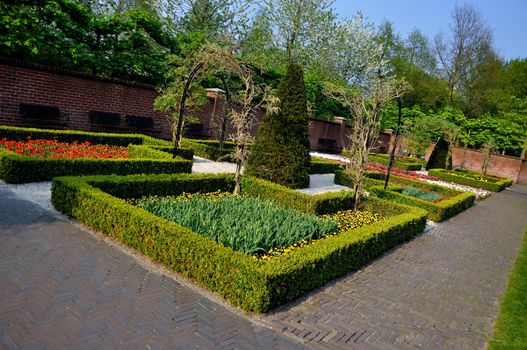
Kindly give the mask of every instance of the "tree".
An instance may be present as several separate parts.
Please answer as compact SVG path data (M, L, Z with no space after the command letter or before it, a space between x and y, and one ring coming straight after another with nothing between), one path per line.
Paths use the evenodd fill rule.
M275 42L275 47L281 47L284 51L287 62L293 62L302 63L308 65L313 61L319 50L325 50L331 40L331 36L334 30L336 17L332 9L334 0L265 0L260 2L261 10L261 14L265 16L270 24L274 34Z
M328 84L326 92L328 94L345 106L350 109L350 114L353 116L352 127L353 132L349 134L349 147L345 149L349 161L346 167L346 172L353 184L354 198L354 209L357 210L361 207L361 200L364 192L363 185L366 165L368 161L368 155L377 139L381 113L382 109L388 102L401 97L410 88L407 83L401 80L393 79L384 81L379 79L375 79L370 82L366 89L352 89Z
M260 126L259 130L249 156L246 170L246 174L262 178L292 188L303 188L309 185L309 173L310 163L308 129L307 104L302 66L294 63L290 65L279 86L277 96L279 100L278 109L269 110Z
M438 33L435 38L435 50L444 75L448 82L448 97L451 105L454 99L454 90L458 88L464 88L463 84L469 79L474 67L484 60L488 53L492 45L492 31L486 24L483 19L480 12L470 4L456 5L452 13L452 22L450 26L450 38L447 39L442 32Z
M161 92L154 102L154 108L167 114L172 126L172 130L174 146L174 156L176 156L181 145L183 128L188 109L195 109L206 103L205 92L200 83L204 75L215 60L216 48L211 45L206 45L196 51L190 51L185 58L174 56L172 57L174 66L169 75L171 81Z

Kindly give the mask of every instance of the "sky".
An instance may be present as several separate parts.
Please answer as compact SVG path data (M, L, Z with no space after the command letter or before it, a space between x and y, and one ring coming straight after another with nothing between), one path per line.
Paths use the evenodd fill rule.
M438 31L448 32L451 13L456 4L455 0L335 0L335 10L343 18L352 18L359 10L371 22L378 26L385 19L393 22L396 30L406 39L406 34L416 28L420 28L431 40ZM488 25L493 29L494 37L494 45L501 57L507 60L527 57L527 0L471 0L467 1L480 10ZM464 1L456 1L460 4L464 3Z

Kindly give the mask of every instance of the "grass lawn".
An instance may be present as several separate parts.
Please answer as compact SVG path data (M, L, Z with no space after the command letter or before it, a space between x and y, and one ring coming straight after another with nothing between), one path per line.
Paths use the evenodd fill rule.
M489 340L489 349L493 350L500 349L527 349L527 230L524 235L523 243L514 267L509 277L508 287L505 295L501 303L500 310L496 323L494 336Z

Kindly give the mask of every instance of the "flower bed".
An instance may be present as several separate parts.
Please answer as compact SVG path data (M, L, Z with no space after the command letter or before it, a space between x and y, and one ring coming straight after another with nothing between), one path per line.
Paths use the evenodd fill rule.
M128 152L127 147L106 145L92 145L88 140L82 143L74 142L72 143L60 142L56 140L34 140L30 139L26 141L8 141L5 137L0 142L0 147L19 155L35 157L50 158L58 158L62 159L67 158L109 159L110 158L128 158Z
M317 239L337 231L337 223L328 219L321 219L309 214L302 215L294 210L284 208L272 202L264 202L257 198L233 196L227 193L215 192L203 194L185 194L175 197L161 197L155 196L145 197L135 201L136 205L155 215L169 220L191 229L225 246L249 255L261 255L270 250L290 246L304 240Z
M379 197L399 203L410 205L425 209L428 213L428 218L433 221L440 221L455 215L471 206L474 202L476 196L472 193L462 192L434 185L419 181L414 181L406 178L395 176L390 176L389 187L384 191L384 185L385 173L373 172L367 174L365 181L365 187L372 193ZM403 189L407 186L413 186L422 190L427 191L434 192L443 196L441 200L434 202L403 194ZM335 176L335 183L346 186L352 186L351 180L344 172L338 171Z
M91 145L80 149L80 144L73 144L73 149L57 147L62 143L55 141L41 143L47 145L46 147L34 149L24 146L17 149L20 154L11 151L0 146L0 178L8 183L20 183L51 180L54 176L75 175L108 174L144 174L167 173L191 173L192 161L174 158L170 154L141 145L130 145L128 149L120 147L116 149L106 146L97 145L94 152L86 151L86 147L92 151ZM108 158L112 155L122 156L126 155L130 158ZM108 149L117 151L112 153Z
M127 202L132 198L155 195L164 196L177 196L184 192L191 193L199 192L232 191L234 185L232 175L180 175L63 177L53 179L52 202L56 209L82 221L87 225L119 239L154 259L193 279L243 309L258 312L263 312L294 299L338 276L359 268L388 249L409 239L424 229L426 222L426 212L420 209L394 203L371 196L364 202L365 211L381 214L382 219L319 240L269 259L259 259L225 247L187 228L152 214ZM332 213L350 209L352 196L347 192L311 196L258 179L245 176L242 180L242 195L272 201L279 205L306 214Z
M481 200L486 198L492 195L490 191L465 185L463 185L451 182L448 182L440 180L424 179L424 181L430 184L436 185L461 191L474 193L476 197L476 200Z
M441 169L430 169L429 174L440 178L440 179L461 184L496 192L500 191L513 184L513 180L511 179L494 177L486 177L482 180L477 179L477 173L464 170L462 171L452 171Z

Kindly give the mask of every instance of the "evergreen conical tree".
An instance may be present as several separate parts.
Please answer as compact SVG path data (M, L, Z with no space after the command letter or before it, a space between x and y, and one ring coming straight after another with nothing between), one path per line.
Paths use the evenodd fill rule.
M306 188L309 184L309 170L310 164L307 103L302 66L296 64L290 64L278 87L279 111L274 113L269 113L265 116L248 158L246 174L264 179L292 188Z
M426 170L433 169L452 169L452 163L451 158L449 164L446 164L447 160L447 157L449 146L448 142L444 139L440 138L433 150L430 156L426 166Z

